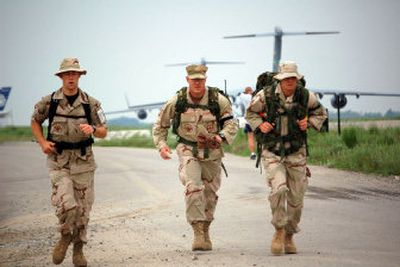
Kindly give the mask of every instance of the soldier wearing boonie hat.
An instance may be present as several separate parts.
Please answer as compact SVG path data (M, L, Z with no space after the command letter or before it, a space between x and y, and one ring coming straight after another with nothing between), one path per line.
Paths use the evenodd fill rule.
M295 62L291 61L285 61L281 63L279 67L279 72L278 74L274 76L274 78L281 81L281 80L293 77L299 80L304 77L302 76L304 75L299 74L297 69L297 65Z
M90 96L79 88L80 75L84 75L88 72L80 66L78 58L65 58L61 63L59 70L54 74L62 79L62 88L42 98L35 106L31 121L32 131L43 152L48 155L47 160L52 187L51 204L56 207L56 215L59 220L59 229L61 236L53 251L53 262L58 265L64 260L69 244L73 242L73 262L75 266L87 266L87 262L83 253L83 246L87 241L87 230L90 213L94 199L94 172L96 168L92 149L93 137L104 138L107 133L106 120L99 101ZM47 118L49 122L47 138L43 136L42 124Z
M55 74L56 76L60 76L60 74L71 71L80 73L84 75L86 75L87 71L86 70L81 68L79 62L80 61L76 58L65 58L61 63L59 69Z
M254 96L248 109L245 117L253 130L258 141L262 146L262 151L259 152L265 169L267 183L270 188L269 200L272 213L272 223L276 231L271 243L271 253L275 255L298 253L293 240L293 235L300 231L298 225L300 221L302 212L304 195L308 185L306 161L307 152L306 145L306 133L308 124L319 131L327 117L325 108L319 102L317 97L306 89L301 80L304 76L298 73L296 62L290 61L285 61L280 64L279 73L273 77L279 82L265 87Z
M209 227L214 218L214 214L218 199L217 193L221 183L221 166L223 154L221 143L231 144L237 132L237 122L233 117L231 102L217 88L206 86L206 73L208 68L203 65L190 65L186 67L187 73L186 79L189 85L183 88L163 106L153 127L153 140L155 145L159 150L160 156L165 160L170 159L171 150L167 144L168 129L172 126L174 132L178 137L178 143L176 150L180 162L179 171L179 178L185 188L186 218L193 228L194 238L191 250L212 250L212 245L209 233Z

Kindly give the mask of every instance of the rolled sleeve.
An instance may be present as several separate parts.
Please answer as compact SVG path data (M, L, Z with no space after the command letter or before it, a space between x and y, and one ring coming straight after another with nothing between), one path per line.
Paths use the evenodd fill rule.
M308 108L309 112L308 113L308 121L312 127L319 131L321 128L325 120L326 120L328 116L327 115L326 108L321 104L320 103L316 95L312 92L311 91L309 95Z
M238 129L238 123L237 119L234 118L231 104L227 98L221 95L220 94L218 100L220 107L220 120L224 121L221 131L224 135L227 143L232 144L234 139L235 139Z
M246 111L245 118L251 127L253 131L258 128L261 123L263 123L263 118L258 114L265 111L265 97L264 90L261 90L260 92L255 95Z
M161 149L162 147L167 146L168 129L169 129L171 125L171 121L175 114L175 107L177 99L177 97L175 96L167 102L161 109L156 121L153 126L152 132L153 138L153 142L157 149Z
M51 95L50 95L43 97L40 101L35 104L33 113L31 117L31 120L41 124L48 118L49 109L50 105Z

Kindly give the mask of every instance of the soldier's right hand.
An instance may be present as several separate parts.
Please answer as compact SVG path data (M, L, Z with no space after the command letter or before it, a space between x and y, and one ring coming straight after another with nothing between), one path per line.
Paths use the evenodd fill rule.
M44 153L46 154L50 154L55 153L55 143L45 140L44 142L40 144L41 148L43 152Z
M172 154L171 149L167 146L165 146L161 148L159 152L161 157L165 160L171 159L170 154Z
M266 122L263 122L263 123L259 125L259 128L262 133L267 133L271 131L274 127L273 125L268 122L264 121Z

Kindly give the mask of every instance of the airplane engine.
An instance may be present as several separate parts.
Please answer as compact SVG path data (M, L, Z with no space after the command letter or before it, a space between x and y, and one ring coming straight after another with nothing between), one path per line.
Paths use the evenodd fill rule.
M146 110L142 109L138 111L137 114L138 118L142 120L146 119L147 118L147 114Z
M343 94L335 94L331 99L331 105L335 108L340 109L344 107L347 103L347 99L345 95Z

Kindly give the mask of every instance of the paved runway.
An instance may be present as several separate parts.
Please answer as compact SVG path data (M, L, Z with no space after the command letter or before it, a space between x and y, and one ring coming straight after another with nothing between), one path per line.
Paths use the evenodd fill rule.
M186 223L184 213L183 189L177 177L177 159L175 153L171 161L162 161L154 149L112 148L94 147L98 166L95 180L96 198L89 229L90 240L86 250L89 266L330 266L400 266L400 183L389 177L379 177L310 166L313 174L305 201L305 207L301 224L302 232L295 236L299 254L276 257L270 254L269 247L273 229L269 222L271 217L267 200L268 190L263 175L254 166L254 161L228 154L224 161L230 176L223 179L215 221L211 228L214 250L210 252L190 252L192 237L190 226ZM45 164L45 157L35 143L0 144L0 266L51 266L51 250L56 238L56 220L53 209L50 205L50 185ZM71 266L71 252L67 258L61 266Z

